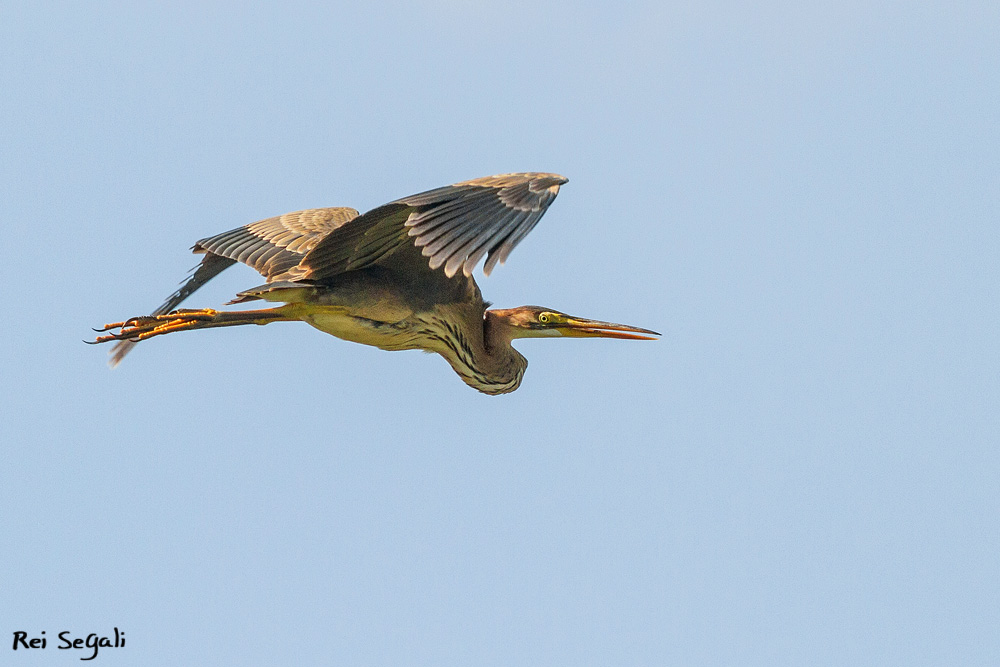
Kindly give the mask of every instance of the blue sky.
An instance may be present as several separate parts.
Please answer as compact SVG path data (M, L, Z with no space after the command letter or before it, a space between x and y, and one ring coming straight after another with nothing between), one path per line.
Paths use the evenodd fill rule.
M291 3L237 4L23 3L3 7L0 27L1 175L7 293L2 347L0 640L16 631L127 632L128 647L101 651L101 664L604 665L996 664L1000 659L1000 512L998 278L1000 11L995 3L551 3L346 6ZM197 239L285 211L324 206L370 208L402 196L477 176L523 170L560 172L571 179L539 226L481 288L500 307L530 304L661 330L660 342L527 340L517 346L531 362L521 390L492 398L472 392L436 355L385 352L342 342L298 323L175 335L143 344L115 371L107 370L105 350L82 345L93 326L154 309L197 261L187 250ZM184 305L215 307L261 280L250 269L230 269ZM12 664L49 665L78 657L51 647L3 657Z

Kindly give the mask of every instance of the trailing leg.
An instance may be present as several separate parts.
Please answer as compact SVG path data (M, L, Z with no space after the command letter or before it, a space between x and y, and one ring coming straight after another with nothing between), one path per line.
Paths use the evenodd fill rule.
M178 310L165 314L135 317L127 320L106 325L96 331L103 332L118 328L119 332L97 337L93 344L114 341L139 341L160 335L180 331L253 324L262 325L277 321L297 320L298 318L291 315L289 305L270 309L237 311L217 311L212 309L190 310Z

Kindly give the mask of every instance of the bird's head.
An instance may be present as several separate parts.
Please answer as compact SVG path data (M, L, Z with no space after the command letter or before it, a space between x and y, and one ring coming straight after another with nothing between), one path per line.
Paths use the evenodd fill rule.
M620 324L575 317L552 309L535 306L523 306L509 309L496 309L487 311L487 319L503 330L503 336L509 340L521 338L564 337L600 337L639 340L655 340L659 333L646 329Z

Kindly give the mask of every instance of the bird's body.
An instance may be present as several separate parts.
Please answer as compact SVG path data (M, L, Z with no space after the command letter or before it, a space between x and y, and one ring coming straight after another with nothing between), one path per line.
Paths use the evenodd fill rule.
M513 392L520 383L528 362L508 344L490 340L490 316L475 280L462 274L449 278L441 272L427 270L426 280L414 281L413 276L423 270L427 260L415 252L404 252L412 255L406 263L396 256L390 266L375 266L347 273L328 281L305 285L289 284L267 285L240 293L239 300L256 298L289 304L289 314L324 332L345 340L393 351L418 349L441 354L464 381L486 394Z
M646 339L655 332L623 325L572 318L557 311L530 306L506 310L488 310L471 270L488 253L485 271L490 272L537 222L566 179L553 174L525 173L477 179L391 202L361 216L350 208L313 209L262 220L198 242L193 250L206 256L189 279L152 315L107 325L102 331L119 328L119 333L100 337L96 342L118 341L111 355L115 366L138 340L180 330L297 320L342 339L388 350L420 349L442 355L465 382L483 393L502 394L518 388L528 361L509 344L514 338L567 335ZM234 303L261 300L286 304L272 309L243 311L174 310L184 299L217 274L238 261L261 271L268 283L240 293Z

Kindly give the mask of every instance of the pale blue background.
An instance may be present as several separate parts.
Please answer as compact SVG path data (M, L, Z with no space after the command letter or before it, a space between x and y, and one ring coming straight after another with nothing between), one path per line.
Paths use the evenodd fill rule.
M1000 6L995 2L676 3L438 3L338 6L334 3L4 3L0 8L0 169L4 283L0 566L0 663L17 665L79 664L69 651L10 652L12 631L126 632L127 648L101 653L103 665L1000 665L1000 358L998 300L1000 242ZM519 392L496 399L472 392L434 355L383 352L338 341L301 324L179 334L140 346L115 373L105 367L106 349L83 346L89 327L151 310L197 261L187 250L199 238L287 210L344 204L365 210L391 199L468 178L517 170L556 171L571 179L542 223L482 288L500 306L535 304L661 330L662 341L522 341L531 366ZM215 307L260 278L239 267L187 304Z

